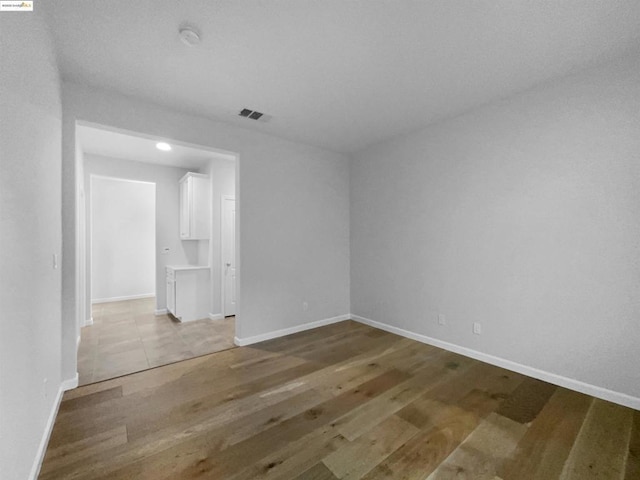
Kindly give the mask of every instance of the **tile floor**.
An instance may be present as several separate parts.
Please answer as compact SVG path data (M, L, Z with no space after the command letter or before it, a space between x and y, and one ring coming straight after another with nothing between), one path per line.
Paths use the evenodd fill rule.
M205 319L182 323L167 315L156 316L153 312L155 307L155 298L99 304L93 306L94 325L81 328L81 341L78 354L79 385L84 385L206 354L228 349L234 347L235 317L229 317L222 320Z

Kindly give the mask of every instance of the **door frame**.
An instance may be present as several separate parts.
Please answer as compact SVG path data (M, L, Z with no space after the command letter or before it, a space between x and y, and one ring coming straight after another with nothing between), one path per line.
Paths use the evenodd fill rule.
M236 195L221 195L220 212L220 226L221 224L220 233L220 245L221 275L221 309L223 318L226 318L226 303L225 305L226 291L225 273L224 256L225 239L224 217L225 201L230 200L236 201ZM236 272L238 271L238 239L237 235L238 231L237 218L237 209L236 211L236 220L234 223L234 230L235 228L234 237L235 243L234 248L235 254ZM236 311L235 314L237 314L237 303L238 305L237 296L238 298L237 289L238 277L236 273Z
M77 366L78 339L80 338L80 329L86 322L85 313L82 309L80 298L84 295L85 305L90 305L90 294L85 276L80 274L81 257L87 258L87 248L78 241L78 235L87 235L86 216L82 215L80 204L86 201L86 192L82 192L84 181L84 151L79 142L78 128L84 126L131 135L155 141L162 140L177 145L199 149L235 162L236 232L236 292L237 298L234 340L237 344L242 325L241 304L242 283L240 266L242 262L240 244L241 233L240 229L242 196L240 192L240 166L242 159L240 153L210 146L177 139L168 131L166 136L157 131L147 131L116 126L112 121L84 120L80 111L76 112L74 106L69 112L68 121L63 122L63 160L68 153L70 174L63 176L63 197L68 192L73 195L73 201L63 202L63 225L65 215L69 215L70 229L63 229L63 244L68 241L72 260L62 261L63 288L63 299L69 296L69 307L63 302L63 320L61 326L62 346L61 350L62 362L62 375L71 389L78 385ZM69 342L70 336L74 340L72 348ZM65 292L65 288L69 288L71 292Z

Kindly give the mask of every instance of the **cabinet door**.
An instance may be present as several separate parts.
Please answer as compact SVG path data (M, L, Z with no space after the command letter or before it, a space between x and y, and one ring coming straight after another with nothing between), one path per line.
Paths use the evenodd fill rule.
M167 310L176 316L175 299L176 301L175 288L175 281L172 279L166 279L166 296Z
M191 178L188 178L180 183L180 237L184 239L190 238L191 234L191 214L190 210L191 204Z
M190 196L191 203L190 207L191 221L191 238L196 239L208 239L210 236L211 210L211 200L209 178L198 178L190 178L193 182L191 186L192 188Z

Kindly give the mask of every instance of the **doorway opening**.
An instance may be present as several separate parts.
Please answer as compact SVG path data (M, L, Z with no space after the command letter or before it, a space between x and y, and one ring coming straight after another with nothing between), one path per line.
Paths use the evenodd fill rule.
M236 268L238 250L236 213L237 156L230 153L92 124L78 123L76 129L80 170L83 179L78 194L79 210L83 213L79 254L84 271L78 276L80 299L78 362L79 384L84 385L234 347L238 283ZM157 144L161 141L170 146L170 151L159 150ZM224 208L232 198L233 209Z

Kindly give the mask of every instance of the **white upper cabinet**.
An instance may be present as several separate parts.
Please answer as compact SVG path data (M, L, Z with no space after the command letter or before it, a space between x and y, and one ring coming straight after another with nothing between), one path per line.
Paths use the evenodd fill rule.
M189 240L210 239L210 234L211 203L210 184L208 175L189 172L180 181L180 238L183 240Z

